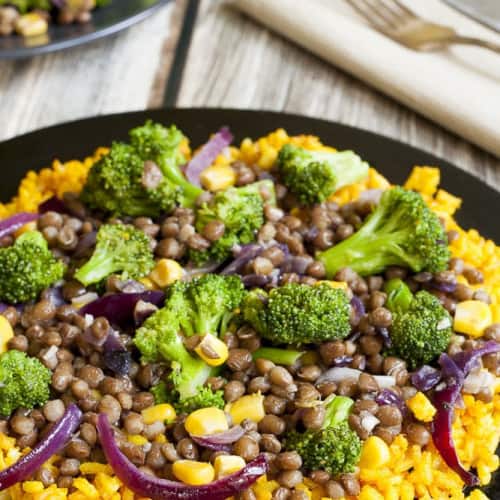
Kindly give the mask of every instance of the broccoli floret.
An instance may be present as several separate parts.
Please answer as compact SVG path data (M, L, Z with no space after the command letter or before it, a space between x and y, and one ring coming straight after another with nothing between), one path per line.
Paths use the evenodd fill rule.
M184 136L174 125L169 128L149 121L144 125L130 131L130 144L115 142L107 155L103 156L91 169L81 195L82 201L91 208L121 216L147 216L154 217L173 210L176 205L192 206L197 196L203 192L200 188L189 183L182 174L179 167L185 160L179 148Z
M388 352L405 360L411 370L432 361L447 349L452 335L452 320L450 315L435 296L423 290L413 295L407 285L399 279L388 281L385 288L388 294L387 306L391 311L393 315L392 323L389 332L392 345Z
M361 452L361 442L357 434L349 426L347 419L353 403L351 399L341 396L336 396L330 402L326 403L326 414L321 430L315 430L309 429L304 432L293 431L289 432L285 440L285 446L287 450L296 451L300 454L305 468L309 470L324 470L334 476L340 474L353 472L359 460Z
M0 356L0 415L6 417L19 408L31 409L44 404L48 400L50 395L51 371L42 364L38 359L27 356L25 353L15 350L10 350Z
M225 407L224 392L221 390L214 391L209 387L201 387L196 395L179 401L179 396L175 389L169 388L166 382L163 381L151 388L151 393L154 395L156 404L167 403L172 404L177 414L189 414L196 410L201 408L214 407L221 409Z
M369 165L352 151L334 152L312 151L287 143L280 151L278 157L278 166L280 174L284 183L291 192L295 194L301 204L310 205L323 202L332 194L344 186L358 182L368 176Z
M138 279L148 274L154 266L154 260L148 237L141 231L130 225L116 224L106 224L101 226L97 234L96 246L92 256L75 274L75 278L85 285L97 283L113 273L120 273L122 279Z
M205 204L197 210L195 226L198 232L202 233L206 225L210 222L216 220L223 222L225 229L223 236L211 244L207 250L190 250L189 257L195 264L200 265L209 261L222 262L231 256L233 247L250 243L254 241L257 232L264 223L264 203L275 204L275 195L273 182L269 180L264 180L240 188L231 188L217 193L209 203ZM264 191L268 198L264 201L262 194Z
M425 271L436 272L446 269L450 256L445 232L436 214L432 212L418 193L396 187L384 192L379 204L357 232L340 243L316 256L325 265L327 276L332 278L338 270L348 266L362 276L377 274L383 271L389 266L398 266L407 267L416 272Z
M310 343L317 343L327 340L340 339L344 338L349 334L351 329L349 320L350 312L350 306L348 298L343 290L324 284L317 286L290 283L280 287L272 289L268 296L261 290L251 292L245 300L242 308L243 318L248 322L265 338L275 343L291 344Z
M224 276L208 274L188 282L177 282L168 289L165 306L148 318L141 328L137 330L134 341L142 355L144 361L149 362L167 361L173 370L167 379L178 396L180 404L192 405L201 404L201 401L208 400L206 391L202 391L203 386L213 372L212 368L201 359L187 350L183 342L183 336L202 335L208 333L219 335L225 332L228 320L243 299L245 291L240 279L235 276ZM186 402L187 398L196 397L190 403Z
M41 291L63 278L65 270L64 264L53 256L48 247L47 242L39 231L29 231L18 237L12 246L0 249L0 300L13 304L37 299Z

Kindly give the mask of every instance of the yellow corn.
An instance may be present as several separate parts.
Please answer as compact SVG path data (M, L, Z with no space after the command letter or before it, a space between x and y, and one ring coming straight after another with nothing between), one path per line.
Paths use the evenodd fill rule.
M324 280L320 280L315 283L316 287L323 283L328 285L333 288L337 288L345 290L349 289L347 283L343 281Z
M163 444L167 442L167 439L165 435L163 434L158 434L154 439L154 441L158 443Z
M169 404L165 403L166 404L160 404L144 409L141 413L145 424L148 425L158 421L166 421L170 422L176 419L176 413L173 407Z
M209 333L204 335L201 341L195 349L195 351L209 366L218 366L224 363L228 358L228 347L224 342L212 334Z
M13 338L14 334L13 330L8 320L2 315L0 315L0 353L5 353L8 349L8 343L12 337Z
M425 394L421 392L417 392L413 397L407 400L407 405L414 415L416 419L425 422L431 422L436 412L436 408L432 404Z
M138 434L136 435L129 435L127 436L127 440L131 443L135 445L142 446L148 443L148 440L143 436Z
M469 300L458 303L456 307L453 326L455 331L474 337L480 337L485 329L492 324L492 313L489 305L481 301L475 300Z
M96 488L85 478L78 477L73 480L73 487L81 492L88 498L99 498L99 494Z
M248 395L243 396L234 402L227 405L225 409L231 416L234 424L239 424L246 418L258 423L264 418L265 412L263 403L264 401L264 396L259 393Z
M98 473L112 474L112 467L107 464L103 464L96 462L86 462L81 464L79 469L82 474L87 475L94 475Z
M213 466L209 463L193 461L194 460L180 460L173 462L172 471L176 478L185 483L191 485L202 485L207 484L213 481L215 474Z
M24 492L29 493L36 493L44 490L44 484L40 481L25 481L22 485Z
M377 469L385 465L389 462L391 456L389 448L385 442L380 438L376 436L370 436L364 443L359 464L361 468Z
M358 497L357 496L358 500L384 500L384 496L378 492L375 488L371 487L372 486L365 485L361 490L361 491Z
M182 267L175 260L169 259L160 259L156 264L154 268L149 275L149 279L153 281L157 285L162 288L168 286L182 278L184 272Z
M158 288L158 287L151 279L147 277L144 277L138 280L144 285L146 289L151 290L159 289Z
M48 24L47 20L37 13L33 12L31 13L25 14L19 17L15 24L15 28L17 33L25 37L29 37L33 36L42 35L48 31Z
M236 181L236 174L233 168L227 165L214 165L204 169L200 176L200 182L208 191L217 191L226 189L234 185Z
M220 409L213 407L208 407L197 410L190 414L186 419L184 426L188 433L195 436L200 436L213 434L226 431L229 428L227 419L225 413Z
M215 475L217 479L221 478L234 473L240 470L245 467L246 463L242 457L235 455L220 455L215 458L214 463Z

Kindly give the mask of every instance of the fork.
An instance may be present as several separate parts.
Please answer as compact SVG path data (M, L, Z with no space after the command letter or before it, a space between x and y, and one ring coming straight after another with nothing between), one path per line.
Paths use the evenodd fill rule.
M500 45L489 41L473 37L462 36L450 27L430 22L419 16L398 0L346 0L362 16L368 21L371 26L388 37L411 49L419 51L433 51L443 49L452 44L458 44L473 45L485 48L500 54Z

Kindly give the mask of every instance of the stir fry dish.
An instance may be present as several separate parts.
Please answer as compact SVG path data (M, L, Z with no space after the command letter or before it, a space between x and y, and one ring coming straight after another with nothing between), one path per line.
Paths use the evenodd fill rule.
M51 23L63 25L75 23L82 24L90 22L92 18L92 11L96 8L110 4L111 0L0 0L0 36L8 36L14 33L24 37L44 36L47 32Z
M474 230L462 230L452 218L462 201L439 187L439 168L416 166L404 186L393 185L353 151L337 151L309 135L289 136L282 128L254 141L248 138L235 147L230 129L224 127L191 152L189 140L179 128L149 121L131 130L127 141L114 143L82 161L54 162L52 167L26 174L14 199L0 206L0 498L36 500L89 499L283 500L486 499L480 487L489 483L500 462L495 452L500 439L500 248Z

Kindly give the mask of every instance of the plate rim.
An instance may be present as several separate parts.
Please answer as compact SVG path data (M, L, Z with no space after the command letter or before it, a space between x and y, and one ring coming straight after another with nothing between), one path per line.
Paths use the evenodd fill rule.
M88 33L72 38L58 41L34 47L27 47L5 50L0 50L0 60L20 60L40 55L57 52L93 42L115 34L128 28L142 21L153 14L157 10L171 2L171 0L157 0L155 3L131 16L123 19L113 24L99 30Z

